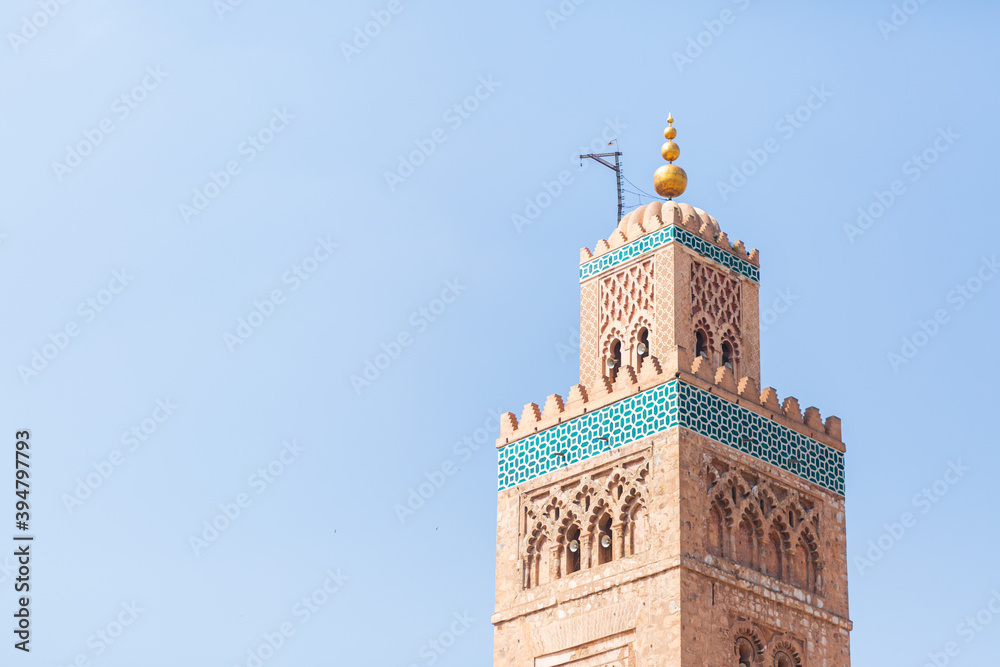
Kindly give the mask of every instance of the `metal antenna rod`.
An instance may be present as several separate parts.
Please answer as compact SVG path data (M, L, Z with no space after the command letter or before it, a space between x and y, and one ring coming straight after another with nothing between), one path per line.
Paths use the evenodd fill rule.
M618 209L618 216L616 222L621 220L623 207L620 158L623 154L619 151L611 153L591 154L579 155L582 165L582 159L587 158L592 159L615 171L617 179ZM615 161L613 165L602 158L614 157Z

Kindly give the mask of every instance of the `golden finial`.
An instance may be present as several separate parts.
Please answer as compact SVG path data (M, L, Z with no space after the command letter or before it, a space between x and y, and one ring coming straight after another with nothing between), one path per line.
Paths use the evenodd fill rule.
M676 136L676 129L672 126L673 122L672 114L668 114L668 126L663 133L667 141L661 148L661 156L670 164L659 166L654 175L654 186L657 193L669 199L680 195L686 190L687 180L686 172L680 167L672 163L679 157L679 147L673 140Z

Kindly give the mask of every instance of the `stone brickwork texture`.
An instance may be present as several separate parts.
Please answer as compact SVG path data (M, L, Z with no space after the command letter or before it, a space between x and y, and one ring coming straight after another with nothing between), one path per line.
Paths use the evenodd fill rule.
M836 416L823 421L817 408L802 410L793 396L780 403L773 388L760 389L758 252L729 241L711 216L685 204L666 202L641 207L625 216L609 239L581 252L581 380L564 399L556 394L502 418L496 549L495 666L507 667L850 667L842 429ZM642 354L638 342L648 332L648 349ZM619 350L619 364L606 363Z

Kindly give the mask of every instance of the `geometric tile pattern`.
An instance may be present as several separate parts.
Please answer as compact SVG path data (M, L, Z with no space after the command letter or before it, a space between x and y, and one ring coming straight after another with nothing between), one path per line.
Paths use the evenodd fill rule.
M680 382L680 426L695 432L785 470L844 496L844 457L843 453L716 395Z
M695 234L674 225L670 225L651 234L646 235L581 265L580 270L580 278L581 282L595 275L673 241L677 241L704 256L754 281L759 283L759 268L749 262L706 241Z
M499 450L498 485L501 491L566 466L676 426L680 426L776 466L844 496L844 454L749 410L703 390L675 379L517 441Z
M517 441L499 450L499 490L503 490L618 447L655 434L677 425L678 409L677 382L673 380L594 411L586 413L563 423Z

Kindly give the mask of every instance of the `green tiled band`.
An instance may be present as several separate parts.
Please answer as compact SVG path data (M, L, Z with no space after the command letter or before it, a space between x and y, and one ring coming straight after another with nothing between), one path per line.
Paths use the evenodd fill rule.
M696 387L674 380L680 384L680 410L679 421L681 426L764 461L842 495L845 491L844 478L844 454L745 408Z
M498 483L500 491L528 481L545 474L678 425L790 472L838 494L844 495L844 457L842 453L751 411L677 379L668 382L507 445L499 451Z
M678 424L678 407L677 380L650 389L530 436L506 446L499 451L499 489L503 490L560 468L592 457L598 454L663 431Z
M696 235L675 225L671 225L640 238L581 265L580 270L580 278L581 282L608 269L624 263L649 251L660 247L672 241L677 241L702 255L759 283L759 268L748 262L720 248Z

